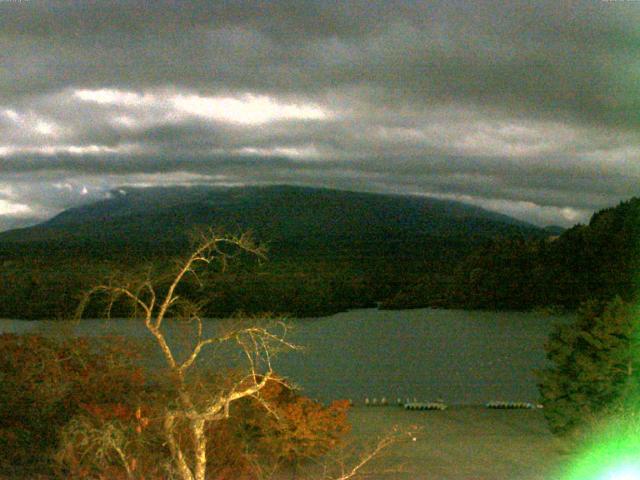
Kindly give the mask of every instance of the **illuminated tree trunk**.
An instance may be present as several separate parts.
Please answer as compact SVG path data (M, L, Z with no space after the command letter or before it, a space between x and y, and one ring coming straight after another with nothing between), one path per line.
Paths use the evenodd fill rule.
M192 422L192 432L195 451L194 453L195 461L195 480L205 480L207 460L206 451L207 438L206 438L204 430L205 426L205 421L202 419L197 419Z
M175 415L169 412L167 412L164 423L165 436L166 436L168 445L174 462L175 462L178 472L182 480L194 480L192 472L187 464L180 446L176 440L174 435L175 421Z

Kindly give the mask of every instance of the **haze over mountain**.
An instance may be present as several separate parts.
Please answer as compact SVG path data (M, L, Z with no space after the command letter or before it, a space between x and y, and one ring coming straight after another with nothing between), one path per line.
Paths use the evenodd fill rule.
M113 190L109 199L70 209L39 225L0 233L0 243L56 242L66 245L82 242L117 242L121 244L182 243L189 231L199 226L210 226L230 232L252 230L259 240L275 244L339 245L381 242L414 242L426 237L449 238L486 238L504 235L547 236L544 230L513 218L463 203L416 196L387 195L290 186L228 187L193 186L180 187L128 188Z

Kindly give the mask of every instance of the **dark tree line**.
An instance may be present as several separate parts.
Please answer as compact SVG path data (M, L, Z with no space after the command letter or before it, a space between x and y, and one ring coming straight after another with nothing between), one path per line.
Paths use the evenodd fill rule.
M395 308L425 306L438 306L480 309L508 309L523 310L553 306L574 310L583 302L590 299L608 300L617 295L629 301L637 291L640 268L640 199L634 198L615 207L599 211L593 215L588 225L577 225L556 238L530 240L509 238L493 240L476 249L454 267L448 275L441 272L429 272L417 283L400 292L386 306Z

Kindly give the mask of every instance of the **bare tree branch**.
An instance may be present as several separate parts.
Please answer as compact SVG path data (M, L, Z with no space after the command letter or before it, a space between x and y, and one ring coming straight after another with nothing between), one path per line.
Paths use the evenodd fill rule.
M348 480L361 477L365 477L369 475L365 470L374 460L378 459L393 445L406 440L416 441L416 436L419 432L419 428L415 426L411 429L407 430L402 430L396 425L389 433L379 438L371 448L360 454L354 464L350 467L346 467L344 462L339 462L340 472L337 476L328 475L329 466L325 465L325 478L328 480ZM384 471L376 470L376 474L387 473L398 473L404 470L396 466L385 470Z
M115 302L121 297L127 298L134 306L134 317L139 309L144 313L144 325L154 338L163 354L170 371L177 382L179 407L166 410L163 423L166 440L178 475L182 480L205 480L207 460L205 428L208 423L229 417L230 404L238 400L247 397L257 398L264 405L258 394L270 381L276 380L271 363L272 349L297 347L284 339L286 328L282 323L283 336L276 335L265 328L253 326L231 331L221 336L203 338L203 326L199 311L201 305L188 301L181 302L176 290L187 274L193 275L198 283L202 284L196 269L218 260L222 269L226 268L228 260L244 252L264 259L264 249L254 243L250 235L222 236L209 231L201 234L199 242L189 256L179 263L166 291L159 296L149 273L139 282L118 283L112 282L94 287L83 297L76 312L76 318L80 319L91 298L99 294L106 294L108 298L107 308L109 315ZM215 397L211 397L202 405L197 405L185 382L186 373L194 364L206 346L235 341L243 351L248 363L248 373L225 392ZM169 312L176 313L175 308L180 302L183 310L181 317L188 322L196 321L196 342L185 359L179 364L163 330L163 323ZM188 420L193 444L190 461L186 457L186 452L175 435L177 420Z

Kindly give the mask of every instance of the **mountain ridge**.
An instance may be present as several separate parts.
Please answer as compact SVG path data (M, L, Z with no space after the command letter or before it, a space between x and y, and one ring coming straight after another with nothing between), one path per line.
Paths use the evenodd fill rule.
M233 231L251 229L263 240L280 242L303 238L316 240L342 238L345 242L387 237L393 239L425 236L448 237L511 235L545 236L544 229L502 214L460 202L417 196L358 192L286 185L234 187L199 186L185 187L125 187L111 190L109 198L69 209L38 225L0 232L0 242L23 243L42 241L103 241L120 239L134 242L145 241L148 237L182 240L186 231L198 225L216 226Z

